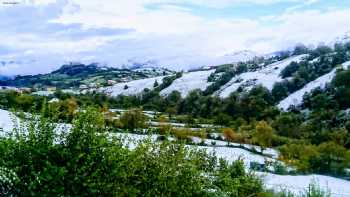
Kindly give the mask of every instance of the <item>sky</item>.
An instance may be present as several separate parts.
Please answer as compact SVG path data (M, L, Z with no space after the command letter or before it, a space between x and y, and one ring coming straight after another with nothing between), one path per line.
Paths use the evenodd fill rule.
M119 67L132 64L134 62L141 63L148 62L178 70L182 70L199 66L215 64L222 57L232 54L237 51L248 50L258 54L265 54L280 50L289 48L299 43L316 46L321 43L329 43L337 37L350 32L350 1L344 0L170 0L0 0L0 75L9 75L47 73L56 69L66 62L77 62L88 63L97 62L105 65Z

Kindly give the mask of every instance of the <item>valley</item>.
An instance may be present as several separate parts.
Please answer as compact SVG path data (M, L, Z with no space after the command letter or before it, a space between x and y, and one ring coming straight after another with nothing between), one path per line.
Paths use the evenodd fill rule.
M116 147L132 154L138 151L158 157L157 147L172 146L185 150L186 154L195 151L195 156L201 157L201 163L207 158L210 165L217 166L210 173L214 173L220 165L241 165L245 173L252 173L253 179L260 180L265 192L272 192L275 196L288 194L296 196L313 188L316 191L333 196L350 196L350 150L350 122L349 81L350 43L337 43L332 47L323 45L313 48L298 45L294 50L281 52L277 55L267 57L257 56L237 62L199 68L189 71L172 71L165 68L155 67L124 69L108 67L97 64L69 64L47 74L20 76L9 78L0 78L0 136L4 143L10 142L15 144L23 140L27 143L31 140L46 140L51 146L66 149L65 144L79 136L83 138L95 138L109 146ZM77 123L80 116L91 119L92 125L82 119ZM3 155L10 154L3 143ZM172 153L166 152L164 156L169 160ZM74 143L84 143L80 139ZM143 145L151 149L142 149ZM99 137L103 133L104 138Z

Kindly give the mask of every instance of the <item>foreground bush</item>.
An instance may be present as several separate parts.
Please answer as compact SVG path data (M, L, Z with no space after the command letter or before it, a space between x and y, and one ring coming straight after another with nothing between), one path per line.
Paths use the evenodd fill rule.
M264 194L262 182L255 176L246 172L241 161L228 164L223 161L217 162L216 158L200 151L187 148L183 145L173 144L167 142L156 144L146 141L133 149L125 148L125 141L118 139L111 139L107 137L108 129L105 125L103 116L93 109L89 109L77 115L73 121L73 125L69 132L58 131L55 124L47 118L36 118L24 127L15 129L12 136L0 139L0 166L10 170L19 181L10 182L15 189L7 190L9 196L260 196Z

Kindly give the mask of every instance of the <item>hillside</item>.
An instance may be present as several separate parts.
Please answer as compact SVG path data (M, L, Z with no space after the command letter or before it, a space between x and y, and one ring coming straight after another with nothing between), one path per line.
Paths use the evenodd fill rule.
M248 90L255 86L260 85L264 86L270 90L272 90L274 84L283 80L280 75L282 70L283 70L289 65L293 62L299 62L308 55L304 54L302 55L294 56L278 62L268 65L261 69L253 72L246 72L239 75L235 77L218 91L217 94L221 97L228 97L232 92L236 91L239 87L243 87L243 88Z
M14 79L0 78L0 86L32 87L40 88L44 88L49 86L53 86L59 88L76 88L82 85L92 85L94 86L99 85L104 86L108 84L108 80L112 80L114 83L134 80L147 78L152 77L165 75L174 73L173 71L158 68L138 70L122 69L101 66L98 64L90 64L86 65L77 63L78 64L70 64L61 66L59 69L47 74L32 75L24 76L16 76Z
M83 93L91 92L97 89L98 91L114 97L121 95L131 96L132 95L141 95L147 91L154 90L154 93L166 97L173 92L179 92L184 99L191 91L199 90L205 95L217 96L223 98L228 98L231 94L236 93L240 94L244 92L248 92L255 87L260 86L264 87L271 92L272 96L279 108L286 110L292 105L301 105L304 94L309 93L314 89L318 87L323 87L332 80L335 75L337 67L350 59L350 44L344 43L336 43L334 48L322 45L313 49L309 49L304 46L298 46L292 51L287 51L275 53L265 57L257 57L233 64L224 64L182 73L175 76L175 72L165 69L148 67L143 64L135 66L135 70L113 68L102 66L98 64L74 64L64 65L59 69L47 74L28 76L18 76L13 79L0 78L0 86L33 87L39 89L52 86L63 89L77 89L80 85L85 85Z
M222 98L227 98L235 92L239 94L249 91L255 87L262 86L272 93L272 98L280 108L286 110L292 105L300 105L303 99L304 94L309 93L314 89L318 87L323 87L331 81L336 73L336 69L341 63L345 69L347 63L350 59L350 44L343 44L337 43L334 48L322 45L313 49L309 49L303 46L297 46L294 51L288 51L282 52L270 57L262 57L247 61L234 64L226 64L213 67L209 70L200 70L182 73L184 74L175 80L165 88L160 91L159 95L166 97L175 91L180 93L181 97L186 97L193 90L199 90L205 95L218 96ZM148 80L144 83L141 81L132 81L115 85L114 87L107 88L109 95L117 96L128 91L127 95L140 95L145 88L152 89L151 85L146 85ZM129 90L121 90L127 86L133 88ZM153 82L156 80L151 78L149 80Z
M349 100L350 90L350 44L332 47L320 46L316 48L297 47L292 51L287 51L275 56L256 58L250 61L220 65L190 72L168 73L163 76L147 77L98 88L87 88L86 93L70 94L64 91L52 92L45 95L16 91L0 91L0 108L6 110L0 110L0 131L9 131L15 126L9 122L12 112L5 111L11 109L16 109L18 118L27 121L42 116L44 122L41 128L46 129L47 120L52 121L51 129L52 133L74 134L67 140L76 139L81 144L95 137L106 137L99 142L108 143L115 138L126 151L136 151L134 155L144 157L142 140L148 140L149 145L171 145L170 151L154 155L164 155L166 163L175 158L173 153L178 153L177 144L190 149L194 148L226 161L228 166L238 161L240 172L255 171L267 188L279 191L287 191L279 187L287 187L288 191L299 193L310 188L313 179L317 179L317 184L323 189L330 187L332 194L345 195L348 191L350 171L350 104ZM75 78L103 72L109 68L77 65L65 66L51 74ZM90 145L83 149L84 154L91 151L97 141L92 140ZM99 155L109 150L104 148L94 153L96 161L100 161ZM2 146L8 156L7 160L12 161L7 146ZM51 136L52 146L56 146L56 138ZM145 73L150 70L139 68L137 72ZM63 143L57 143L58 148L65 148ZM111 153L122 149L116 146ZM84 135L76 135L75 132L84 132ZM147 161L157 162L157 159L147 159ZM86 139L75 138L87 135ZM202 164L205 158L197 159ZM145 160L140 159L142 168ZM218 164L213 157L212 164ZM163 150L156 147L152 150ZM149 166L159 166L152 163ZM115 158L114 156L104 158Z
M170 94L171 92L176 91L180 92L181 96L185 97L192 91L196 89L204 90L212 83L208 82L208 77L216 70L209 70L207 71L201 71L185 73L181 78L177 79L168 87L160 92L161 95L165 96Z
M334 68L332 71L320 77L315 80L310 82L304 86L304 87L288 96L288 97L282 100L278 105L278 107L284 110L286 110L292 106L296 106L296 107L302 104L303 100L303 96L308 93L309 93L317 88L325 88L327 84L329 84L334 78L336 74L336 70L339 69L339 68ZM349 69L350 61L343 63L341 67L340 68L345 69Z

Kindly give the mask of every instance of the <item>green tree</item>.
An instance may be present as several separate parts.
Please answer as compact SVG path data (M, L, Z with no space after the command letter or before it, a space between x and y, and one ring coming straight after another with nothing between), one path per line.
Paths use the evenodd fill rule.
M350 164L350 152L348 151L342 146L333 142L326 142L319 145L318 150L320 154L320 159L319 163L323 163L319 167L319 171L322 173L331 173L336 175L340 175L344 174L344 171L346 167ZM317 169L317 166L314 167Z
M273 126L278 134L282 136L294 138L300 138L302 137L300 131L299 125L301 124L303 120L301 116L297 114L291 113L284 113L276 117L276 119L273 124Z
M122 114L120 118L120 122L122 123L124 129L129 129L127 130L135 131L136 129L140 129L146 127L145 122L147 118L143 113L141 109L135 108L136 109L132 109L128 110Z
M273 129L267 122L263 121L259 121L256 126L255 129L253 136L254 141L260 146L261 152L262 153L266 148L271 146L272 142L273 134Z
M273 97L276 101L279 101L288 96L288 86L287 88L288 81L287 83L285 82L278 82L276 83L275 83L271 92L271 93Z
M148 139L138 144L132 149L126 149L125 144L125 139L115 138L108 134L110 129L105 125L103 114L92 108L82 110L76 115L69 130L61 130L62 135L56 136L57 125L48 119L41 117L33 116L34 120L21 130L20 128L13 130L17 134L10 138L0 138L0 165L11 171L18 179L11 188L16 188L9 196L181 196L215 196L219 195L240 196L259 196L264 194L263 184L259 178L245 171L243 161L229 163L222 161L218 164L216 157L208 155L204 150L200 151L183 145L170 142L154 143ZM0 174L4 174L3 172L0 167ZM8 170L4 175L8 176ZM0 181L1 186L5 182Z
M158 87L159 84L157 80L155 80L153 87Z

